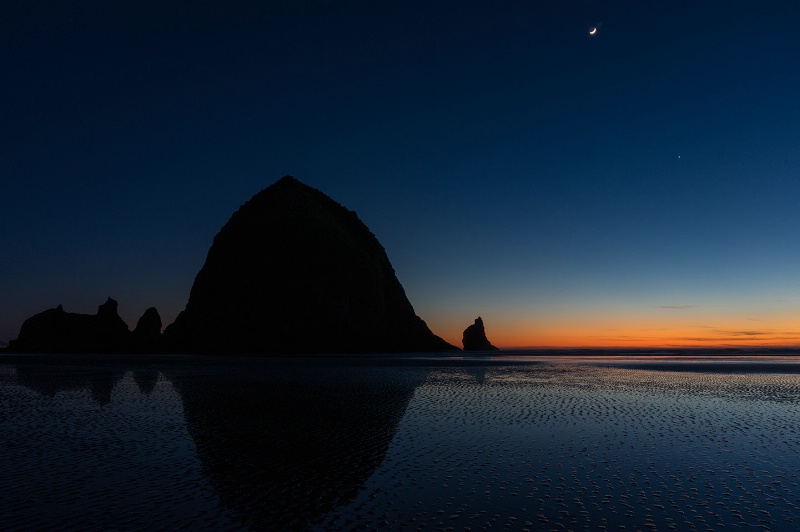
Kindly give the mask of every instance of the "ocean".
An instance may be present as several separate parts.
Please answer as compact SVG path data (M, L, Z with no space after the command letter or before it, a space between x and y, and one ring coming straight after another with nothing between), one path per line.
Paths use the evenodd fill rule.
M57 528L135 530L209 528L219 530L599 530L675 530L733 528L800 529L800 358L785 350L720 352L680 351L502 352L490 355L396 355L256 358L250 357L0 355L0 528L14 530Z

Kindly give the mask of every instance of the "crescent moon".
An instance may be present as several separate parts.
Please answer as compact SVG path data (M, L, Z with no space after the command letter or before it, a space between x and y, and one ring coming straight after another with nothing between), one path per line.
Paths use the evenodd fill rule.
M597 33L597 29L596 27L592 27L589 32L590 35L595 35Z

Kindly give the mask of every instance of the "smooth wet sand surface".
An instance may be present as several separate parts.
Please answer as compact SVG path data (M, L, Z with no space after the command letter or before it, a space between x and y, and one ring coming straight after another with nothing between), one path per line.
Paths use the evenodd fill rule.
M89 368L0 364L0 528L16 530L59 527L77 529L270 529L278 522L291 529L342 530L525 530L695 530L734 528L800 530L800 372L761 366L755 370L731 362L695 368L641 361L537 360L530 364L432 362L375 365L339 359L320 369L313 361L268 363L224 373L219 367ZM255 400L266 393L294 394L291 401ZM302 441L304 456L292 461L285 455ZM336 449L336 456L321 458L325 448ZM336 486L337 497L325 486Z

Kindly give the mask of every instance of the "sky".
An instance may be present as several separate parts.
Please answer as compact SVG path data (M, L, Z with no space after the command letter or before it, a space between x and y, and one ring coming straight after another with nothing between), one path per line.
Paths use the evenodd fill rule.
M415 310L437 334L460 347L462 330L482 315L490 341L501 347L800 345L800 3L793 0L756 1L388 0L267 1L11 1L0 3L0 341L15 339L25 318L61 303L70 312L92 313L111 295L130 328L149 306L156 306L167 326L182 309L214 236L240 204L284 175L291 174L355 211L382 243Z

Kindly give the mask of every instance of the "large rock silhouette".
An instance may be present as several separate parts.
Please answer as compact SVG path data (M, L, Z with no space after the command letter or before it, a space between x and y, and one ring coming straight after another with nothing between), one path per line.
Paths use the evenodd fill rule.
M196 277L186 308L164 332L165 349L179 352L276 354L313 353L415 352L458 350L432 333L410 304L382 246L356 215L317 190L287 176L257 194L238 210L215 237L204 265Z

